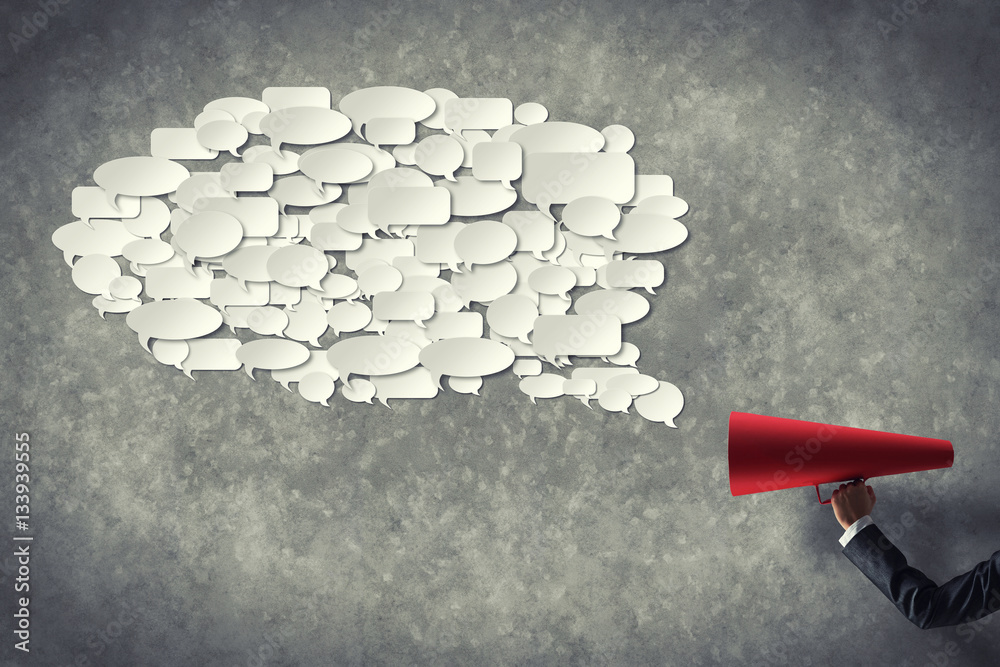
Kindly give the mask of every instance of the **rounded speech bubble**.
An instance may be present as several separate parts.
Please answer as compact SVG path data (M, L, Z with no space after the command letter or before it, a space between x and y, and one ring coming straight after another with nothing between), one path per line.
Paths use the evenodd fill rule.
M372 376L394 374L409 370L419 363L420 347L403 337L386 335L382 336L362 335L337 342L327 351L328 362L345 380L352 374Z
M345 383L341 393L345 398L356 403L365 403L372 404L372 400L375 396L377 392L377 388L371 381L361 378L356 378L352 381Z
M271 148L261 145L248 147L243 153L242 158L246 164L264 164L272 168L274 176L288 175L298 171L298 162L302 156L288 149L277 155Z
M394 267L383 263L379 263L371 266L359 274L357 282L365 298L370 298L380 292L391 292L399 289L403 282L402 273Z
M351 120L346 116L336 110L305 106L285 108L269 113L260 120L260 128L263 134L270 139L274 153L281 155L281 144L286 143L301 145L313 145L322 144L338 140L351 130Z
M142 282L133 276L120 276L112 279L108 285L108 291L113 298L117 300L122 300L126 299L133 300L138 300L138 296L142 293L143 286Z
M321 404L324 406L329 407L328 399L335 393L335 380L325 373L319 372L314 372L308 374L299 380L298 385L298 391L301 396L308 401Z
M455 181L454 172L462 165L465 154L461 143L456 139L447 135L434 134L428 136L417 143L414 152L414 160L416 165L426 173L444 177L451 181Z
M626 366L635 367L640 355L640 351L637 346L629 342L623 342L620 350L617 354L602 358L609 362L619 366Z
M605 137L598 131L588 126L570 122L557 121L531 124L519 129L510 136L509 140L520 144L525 155L536 153L575 153L600 151L605 143Z
M151 350L153 357L162 364L176 367L179 370L183 370L181 363L187 359L190 352L190 348L186 340L157 340L152 343Z
M116 199L118 194L133 196L155 196L174 192L183 181L190 177L190 172L184 166L165 158L146 156L135 156L115 159L105 163L96 169L93 175L94 181L106 191L108 203L117 209Z
M497 221L485 220L468 224L457 233L454 242L454 250L470 270L475 265L491 265L506 259L514 252L518 242L516 232L509 226Z
M563 389L566 378L560 375L552 373L542 373L538 375L525 377L519 383L519 389L528 396L533 404L536 404L536 398L554 398L565 395Z
M270 110L267 104L260 100L246 97L227 97L214 100L206 104L203 109L204 111L219 110L225 111L229 114L238 122L242 123L244 119L248 114L257 112L268 113Z
M605 143L602 149L606 152L627 152L634 146L635 140L635 135L630 129L622 125L614 124L604 128L601 133L605 138Z
M654 422L661 422L672 428L678 428L673 421L682 410L684 405L684 398L682 393L675 385L660 380L658 389L651 393L638 397L635 401L636 410L642 417Z
M243 239L243 227L237 218L230 214L222 211L205 211L194 214L180 224L174 236L178 248L185 253L189 264L193 264L196 258L209 258L221 256L235 249Z
M190 297L145 303L127 314L126 321L127 326L137 333L144 349L150 351L148 343L149 339L184 340L207 335L217 330L222 324L222 314L217 310Z
M624 374L615 376L608 380L606 387L609 389L621 389L627 392L634 397L645 395L657 390L659 386L658 381L652 376L641 374Z
M544 122L548 117L548 111L546 107L539 103L535 102L528 102L518 105L514 110L514 119L519 123L526 126Z
M318 290L324 290L319 283L329 274L329 264L324 253L314 247L302 245L292 245L278 248L267 260L266 268L271 280L288 287L311 287Z
M281 309L270 305L256 308L249 312L247 316L247 323L251 331L260 335L273 335L283 337L282 333L287 327L289 323L288 315Z
M660 215L675 219L681 217L687 213L689 209L688 203L684 200L675 196L669 195L654 195L644 199L634 208L633 213Z
M482 338L461 337L444 339L431 343L419 351L419 363L430 370L438 387L442 389L440 380L442 376L472 377L485 376L505 370L514 362L515 355L512 349L502 343Z
M451 376L448 381L449 387L457 393L474 395L479 396L479 391L483 385L483 381L482 377L475 376L471 377L461 377Z
M586 196L575 199L567 204L562 213L562 221L566 228L575 233L586 237L602 236L609 239L614 240L613 230L619 223L621 219L621 212L617 204L607 198L598 196Z
M324 183L335 183L340 184L357 182L370 175L375 165L369 157L359 152L333 147L312 150L303 155L299 162L299 168L302 173L315 181L317 190L322 190Z
M310 357L309 349L300 343L285 339L272 339L268 338L251 341L242 345L236 352L236 358L243 363L245 372L254 380L253 371L259 368L270 370L278 370L292 368L308 361Z
M127 244L122 249L122 256L131 263L149 265L153 265L168 261L175 255L174 248L168 243L157 238L144 238Z
M234 157L241 157L237 151L249 139L249 132L244 126L234 120L213 120L199 127L196 134L197 140L202 146L213 150L230 152Z
M564 381L563 386L563 392L568 396L575 396L585 405L591 409L590 401L597 392L597 384L594 379L586 378L572 378Z
M74 265L71 272L72 281L79 289L85 293L93 295L103 295L106 299L112 296L109 291L109 285L111 281L121 276L121 268L113 258L102 254L91 254L80 258Z
M540 294L558 295L562 300L570 301L569 290L576 286L577 275L569 268L562 266L543 266L532 271L528 278L528 283L531 288Z
M426 93L404 87L386 86L364 88L350 93L341 99L339 106L340 110L349 117L356 135L363 138L360 128L372 118L383 117L408 118L415 122L420 122L432 115L437 107L435 99Z
M527 334L532 331L535 319L539 314L538 308L532 299L524 295L508 294L495 299L487 308L486 318L491 330L502 336L510 338L517 338L523 342L530 344Z
M327 313L327 319L328 325L338 337L342 333L359 331L369 324L372 318L372 312L366 304L358 302L342 302L334 305Z
M141 301L137 299L135 300L128 299L124 300L108 299L101 295L96 295L90 304L97 309L101 318L105 320L105 314L109 312L118 314L127 313L137 308L141 305Z
M169 207L162 201L154 197L140 197L140 212L138 216L128 219L123 219L124 226L128 232L137 236L149 238L157 237L169 226L171 213Z
M519 377L540 375L542 371L542 362L538 359L516 359L513 365L513 373Z
M472 302L488 303L502 296L509 294L515 287L518 279L517 270L508 262L501 261L494 264L478 265L462 273L453 273L451 277L451 287L467 308Z
M607 411L628 414L628 409L632 404L633 400L630 393L622 389L607 388L598 397L598 404Z
M575 313L583 315L594 312L601 312L619 317L623 325L632 323L641 319L650 311L650 305L648 300L639 294L625 290L606 290L602 289L588 292L576 299L574 306Z
M246 290L246 282L269 282L271 278L267 270L267 261L279 248L275 246L247 246L238 248L227 254L222 261L222 265L227 274L239 281L241 286Z

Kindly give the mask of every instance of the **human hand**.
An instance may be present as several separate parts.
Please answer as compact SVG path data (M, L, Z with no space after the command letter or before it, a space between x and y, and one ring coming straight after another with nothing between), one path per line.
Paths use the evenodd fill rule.
M876 496L871 486L866 486L863 480L856 480L848 484L841 484L839 488L833 491L831 502L837 519L845 530L860 518L870 513L876 501Z

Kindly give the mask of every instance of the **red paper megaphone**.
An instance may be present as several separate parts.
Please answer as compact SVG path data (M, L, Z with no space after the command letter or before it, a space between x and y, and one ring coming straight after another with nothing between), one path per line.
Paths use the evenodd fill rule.
M731 492L734 496L811 485L815 486L819 503L828 504L820 498L818 485L873 477L949 467L953 465L954 453L951 441L738 412L731 412L728 449Z

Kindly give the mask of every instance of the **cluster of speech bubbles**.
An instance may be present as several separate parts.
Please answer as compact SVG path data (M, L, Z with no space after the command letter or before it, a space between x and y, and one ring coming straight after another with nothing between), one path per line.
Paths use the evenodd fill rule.
M644 317L651 308L646 296L666 280L662 262L638 257L678 247L689 233L678 219L689 210L667 175L639 175L629 154L635 135L621 124L597 130L578 123L550 121L545 106L531 101L516 107L506 98L463 98L441 87L425 91L382 85L353 91L334 110L331 92L324 87L270 87L260 98L226 97L208 103L190 128L156 128L150 135L150 155L113 159L94 170L94 184L72 190L72 214L80 219L58 228L51 237L71 268L72 281L101 313L121 313L154 358L189 375L200 370L266 370L288 390L293 382L304 399L327 406L335 391L354 403L437 396L445 376L452 391L478 395L484 377L512 368L530 400L568 396L619 413L633 408L646 419L673 427L684 400L676 386L638 372L639 349L622 338L623 327ZM249 342L211 335L225 325L258 335ZM572 358L601 358L608 367L578 367L563 375ZM235 157L215 171L184 167L218 159L221 153ZM331 331L339 340L325 349L319 339Z

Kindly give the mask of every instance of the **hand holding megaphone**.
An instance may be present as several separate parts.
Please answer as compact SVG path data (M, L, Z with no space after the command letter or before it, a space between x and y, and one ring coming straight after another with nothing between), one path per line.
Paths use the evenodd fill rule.
M836 518L845 530L862 517L870 514L876 502L876 498L873 488L865 485L864 480L856 480L847 484L842 484L833 492L831 500Z

